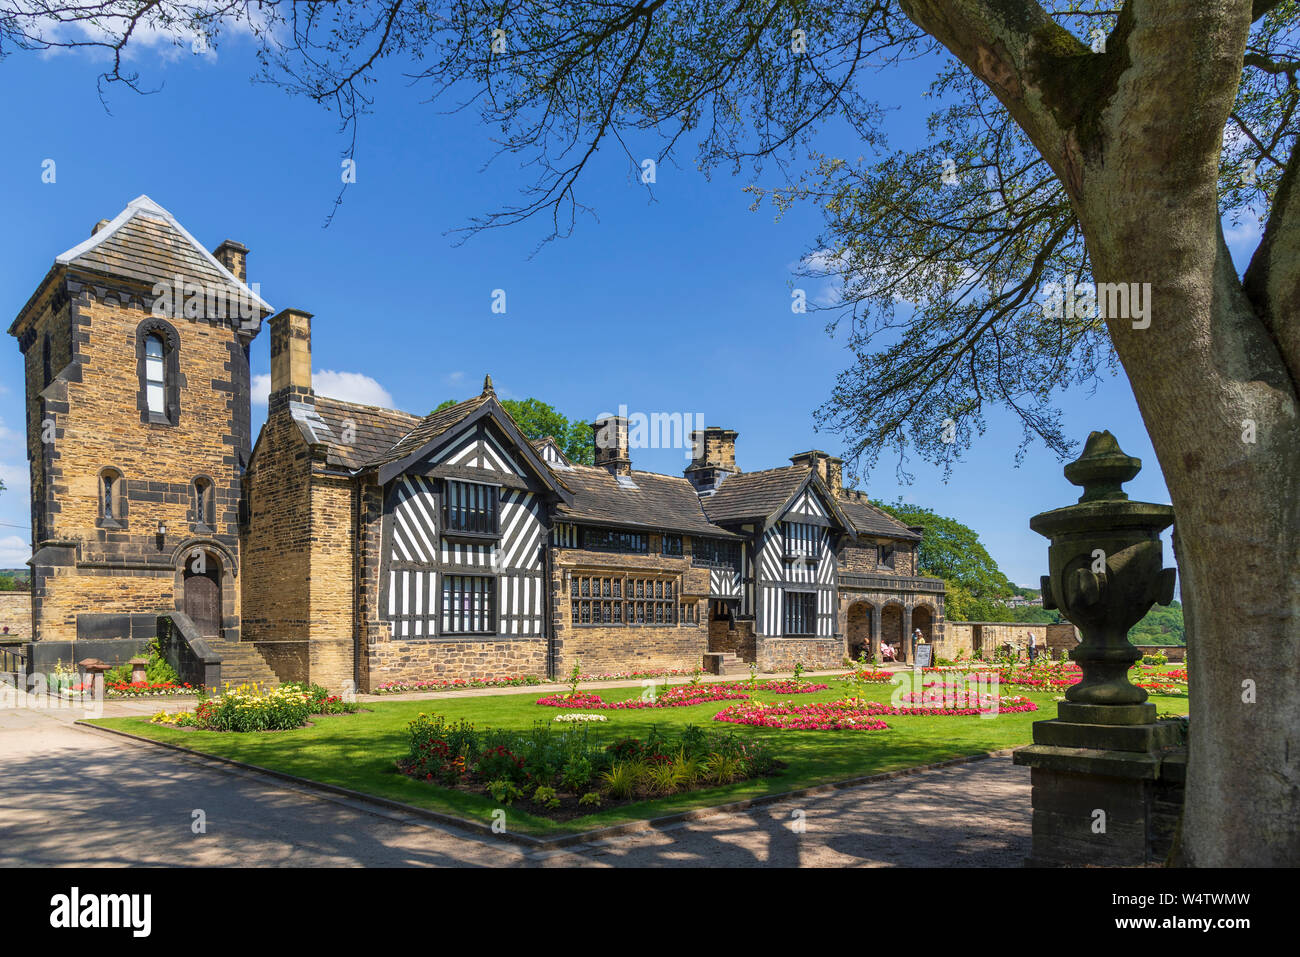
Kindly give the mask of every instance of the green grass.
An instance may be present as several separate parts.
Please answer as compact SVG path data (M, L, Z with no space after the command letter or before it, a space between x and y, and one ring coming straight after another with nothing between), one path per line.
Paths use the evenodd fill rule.
M558 823L513 809L506 811L510 830L540 836L592 829L946 760L1031 743L1033 721L1056 717L1055 693L1028 693L1040 710L987 718L975 716L931 717L885 716L889 730L876 732L830 731L788 731L752 728L710 720L733 700L679 708L600 712L610 720L590 726L593 737L605 742L628 736L643 737L653 724L672 731L691 723L764 741L788 767L775 776L639 802ZM450 720L467 719L477 727L530 728L535 721L550 721L564 710L536 705L537 691L507 695L366 703L368 710L354 715L314 717L312 726L285 732L246 734L189 731L155 725L141 717L99 719L91 723L313 780L388 798L430 810L489 823L498 803L484 797L443 788L398 773L393 763L407 752L406 724L420 712L442 714ZM827 691L784 698L800 702L829 701L843 697L844 683L831 679L813 679L831 686ZM1187 698L1151 697L1160 711L1187 712ZM639 696L640 688L600 689L604 701L617 701ZM888 702L893 686L866 685L866 696ZM753 697L768 704L783 697L758 691ZM1003 694L1020 694L1022 689L1005 688Z

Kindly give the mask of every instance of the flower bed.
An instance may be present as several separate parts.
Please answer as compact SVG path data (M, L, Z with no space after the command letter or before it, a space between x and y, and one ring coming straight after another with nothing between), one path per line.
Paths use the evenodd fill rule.
M976 707L948 707L936 706L898 707L879 702L858 699L806 704L784 702L768 705L755 702L729 706L714 716L714 720L760 727L799 730L883 730L889 726L878 720L881 716L959 716L1037 711L1037 705L1023 696L1002 697L995 703L990 699L982 700Z
M150 719L153 723L204 730L243 733L261 731L290 730L304 726L311 715L353 713L359 709L355 703L346 702L317 685L306 686L296 683L289 683L265 691L257 684L229 688L219 697L201 699L193 712L168 713L161 710Z
M895 672L876 669L868 669L866 670L858 670L837 676L840 680L851 681L856 680L863 683L878 684L887 684L892 683ZM934 669L924 669L928 671Z
M539 698L536 704L549 707L618 710L636 710L651 708L685 707L708 702L748 698L750 694L762 691L780 694L800 694L826 690L829 685L778 679L749 683L720 683L683 685L665 689L653 698L636 698L618 702L604 702L599 694L572 692L559 693Z
M126 698L164 696L182 696L199 694L203 689L188 683L158 682L116 682L106 684L105 693L109 698Z
M590 674L579 674L578 680L584 682L643 679L649 678L686 676L693 673L682 669L662 669L660 670L637 671Z
M688 727L669 738L652 728L645 738L623 738L602 747L589 737L586 723L559 730L543 724L528 732L477 728L465 721L449 723L439 715L421 714L407 726L410 737L408 754L396 762L398 771L425 782L487 797L500 805L513 806L560 821L592 813L602 807L740 781L774 773L780 766L761 744L740 740L736 735Z
M553 720L560 723L608 722L608 716L596 714L572 713L568 713L556 716Z
M687 685L666 689L652 699L636 698L618 702L604 702L598 693L559 693L539 698L536 704L549 707L614 710L637 710L651 708L685 707L715 701L748 698L749 692L720 685L691 686Z
M376 695L477 688L530 686L540 684L543 679L534 675L521 675L498 679L478 680L456 679L431 679L415 681L402 681L388 682L380 685L371 692Z

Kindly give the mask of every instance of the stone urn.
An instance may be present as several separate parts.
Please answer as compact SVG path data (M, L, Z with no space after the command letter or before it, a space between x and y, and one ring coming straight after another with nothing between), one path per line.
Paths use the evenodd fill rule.
M1141 706L1147 699L1146 691L1131 684L1126 673L1142 653L1128 641L1128 632L1155 603L1166 605L1173 600L1176 570L1164 567L1160 534L1174 519L1172 506L1130 501L1121 486L1139 473L1142 461L1123 452L1111 432L1091 432L1080 458L1064 467L1065 478L1084 489L1078 503L1032 516L1029 527L1049 539L1049 575L1042 578L1043 608L1057 609L1080 630L1083 639L1070 653L1082 670L1082 681L1066 690L1066 700L1079 705Z

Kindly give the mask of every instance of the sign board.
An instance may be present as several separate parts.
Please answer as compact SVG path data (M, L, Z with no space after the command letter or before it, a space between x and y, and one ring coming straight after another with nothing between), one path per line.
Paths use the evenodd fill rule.
M916 645L914 652L914 666L920 668L933 667L933 645L929 643L921 643Z

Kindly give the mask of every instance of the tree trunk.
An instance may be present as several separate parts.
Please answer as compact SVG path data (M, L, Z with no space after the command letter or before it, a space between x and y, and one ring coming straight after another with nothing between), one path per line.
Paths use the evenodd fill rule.
M1220 143L1240 79L1252 17L1251 0L1198 0L1194 3L1129 0L1103 53L1093 59L1032 0L900 0L906 13L953 52L998 96L1053 168L1068 192L1083 227L1097 282L1151 284L1149 327L1135 329L1131 317L1107 317L1110 335L1131 383L1175 508L1175 542L1188 630L1191 721L1186 807L1182 830L1183 860L1193 866L1300 864L1300 459L1300 262L1300 160L1293 156L1244 287L1221 236L1217 189Z

